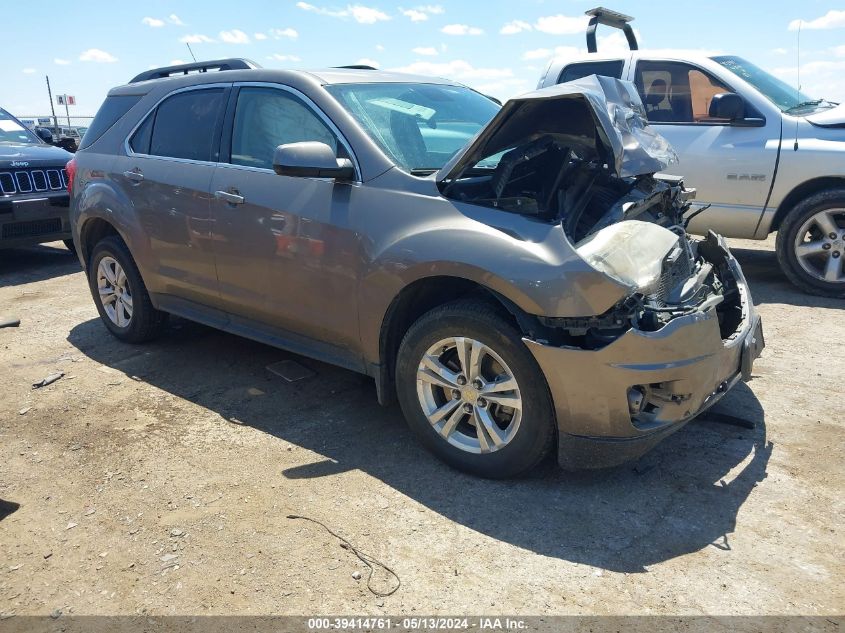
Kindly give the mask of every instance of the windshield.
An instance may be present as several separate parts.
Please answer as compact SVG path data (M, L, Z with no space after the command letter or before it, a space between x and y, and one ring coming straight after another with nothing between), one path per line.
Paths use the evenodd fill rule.
M18 121L4 110L0 109L0 142L15 143L40 143L40 141L33 133L28 130Z
M710 58L753 86L773 103L782 111L787 112L802 110L810 110L829 107L833 105L822 99L815 99L805 94L743 58L735 56L718 56Z
M379 83L330 85L325 87L357 121L376 144L399 166L408 172L420 175L434 172L443 167L455 153L462 149L473 136L494 117L500 107L490 99L466 87L434 84Z

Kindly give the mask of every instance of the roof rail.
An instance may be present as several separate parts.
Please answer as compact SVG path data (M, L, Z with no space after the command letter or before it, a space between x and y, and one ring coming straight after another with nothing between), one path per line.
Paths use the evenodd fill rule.
M204 73L210 70L222 71L229 70L240 70L260 68L261 66L251 60L240 58L224 59L190 63L158 68L143 72L139 74L130 80L130 84L148 80L165 78L180 74L186 75L192 72Z
M585 12L586 15L591 16L588 25L586 36L588 53L597 53L596 34L597 24L601 24L622 30L627 40L630 50L638 50L638 45L635 34L629 23L635 18L600 6Z
M344 69L365 70L379 70L371 65L357 64L352 65L344 65L335 67L333 68L340 69Z

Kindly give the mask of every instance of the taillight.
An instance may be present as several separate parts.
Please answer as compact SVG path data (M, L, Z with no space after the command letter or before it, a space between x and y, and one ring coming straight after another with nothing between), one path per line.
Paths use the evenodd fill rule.
M75 157L66 164L67 182L67 189L69 194L73 193L72 192L73 184L76 172L76 166Z

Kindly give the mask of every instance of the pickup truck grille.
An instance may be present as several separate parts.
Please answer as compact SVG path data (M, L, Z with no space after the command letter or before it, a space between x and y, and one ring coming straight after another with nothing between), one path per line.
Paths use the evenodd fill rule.
M32 169L8 171L0 171L0 193L7 196L19 194L26 194L53 191L59 191L67 188L67 174L64 168L47 168L45 169Z

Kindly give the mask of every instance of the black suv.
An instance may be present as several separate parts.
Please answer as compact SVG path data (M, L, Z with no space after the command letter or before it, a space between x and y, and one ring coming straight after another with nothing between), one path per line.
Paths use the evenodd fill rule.
M0 108L0 249L61 240L72 250L71 231L68 218L69 198L67 188L68 178L64 167L73 155L63 149L47 144L9 113Z

